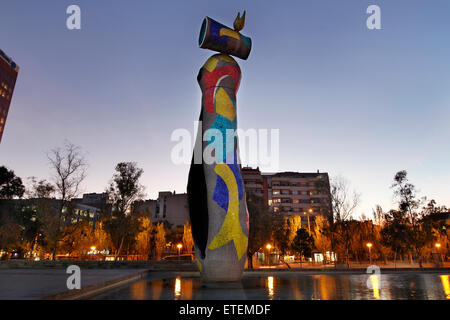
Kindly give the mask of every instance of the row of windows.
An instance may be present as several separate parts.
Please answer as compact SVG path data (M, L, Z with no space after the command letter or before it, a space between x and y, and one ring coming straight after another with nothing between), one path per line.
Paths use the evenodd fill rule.
M273 190L272 193L272 195L281 195L279 194L286 195L308 195L312 196L313 195L317 195L321 194L321 193L315 190L304 191L294 190Z
M292 199L274 198L273 200L269 200L269 205L271 205L273 203L292 203L297 204L301 203L306 204L319 204L321 203L320 199ZM325 203L326 200L322 201Z
M272 182L272 184L267 185L270 187L275 186L273 187L282 186L286 186L303 187L308 187L312 186L312 183L305 183L295 182L291 183L287 182Z

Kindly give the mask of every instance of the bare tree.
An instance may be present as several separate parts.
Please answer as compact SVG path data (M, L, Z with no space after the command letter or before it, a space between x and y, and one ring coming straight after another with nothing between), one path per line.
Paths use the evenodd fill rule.
M350 184L348 180L341 176L338 176L331 179L331 196L332 208L335 222L340 222L345 221L351 218L354 211L358 206L360 202L360 194L354 190L350 190Z
M380 205L376 205L374 209L372 209L373 218L374 220L374 224L379 225L377 226L382 226L384 221L384 213L382 208Z
M78 195L81 182L85 179L86 175L87 163L80 147L76 146L68 141L66 141L63 146L53 149L46 154L53 174L53 181L55 185L55 190L60 204L58 210L57 223L56 221L57 229L54 235L54 242L52 259L55 260L58 242L60 235L61 221L64 217L65 209L69 201Z
M335 240L342 244L347 266L349 268L349 251L352 239L351 228L352 225L351 220L352 216L360 201L360 195L354 190L350 190L350 183L344 178L340 176L331 179L331 199L333 214L333 220L330 229L330 234L333 252L335 248ZM342 256L340 253L337 258L342 261Z

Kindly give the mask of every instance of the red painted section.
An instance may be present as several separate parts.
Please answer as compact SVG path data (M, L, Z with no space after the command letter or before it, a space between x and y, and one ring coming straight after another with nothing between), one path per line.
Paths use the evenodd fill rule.
M235 92L237 92L240 83L241 73L239 67L231 65L220 67L215 69L211 72L204 73L204 86L206 91L205 94L205 108L207 112L211 113L215 113L214 102L214 89L216 86L219 79L226 75L231 76L235 83Z

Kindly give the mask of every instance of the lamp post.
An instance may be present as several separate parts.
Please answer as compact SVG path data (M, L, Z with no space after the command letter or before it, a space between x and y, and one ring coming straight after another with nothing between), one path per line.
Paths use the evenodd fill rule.
M92 260L95 260L95 254L96 246L91 246L90 249L92 253Z
M441 254L440 251L441 244L440 243L436 243L435 246L437 250L439 258L439 264L441 264L442 260Z
M266 257L267 261L267 264L270 265L270 249L272 248L271 244L267 244L266 246L267 252L267 259Z
M308 229L309 235L311 235L310 224L310 214L311 214L315 211L311 208L309 208L308 211L309 214L307 215L308 221Z
M370 265L372 264L371 255L371 249L373 245L373 244L369 242L369 243L366 244L367 248L368 246L369 254L369 261Z
M178 245L177 243L178 255L178 260L180 260L180 253L182 246L182 245L180 242Z

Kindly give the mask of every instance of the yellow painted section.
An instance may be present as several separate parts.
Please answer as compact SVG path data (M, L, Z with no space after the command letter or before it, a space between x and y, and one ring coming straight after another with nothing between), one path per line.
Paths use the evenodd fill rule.
M221 60L232 63L237 64L237 62L231 57L227 55L223 54L222 54L218 56L220 60Z
M221 28L220 31L219 35L222 36L226 36L239 40L241 39L239 33L233 30L225 28Z
M236 110L232 101L226 92L223 88L219 88L216 93L215 98L215 102L216 112L221 115L227 118L231 121L235 120L236 114Z
M216 165L215 170L216 174L222 178L228 188L229 198L228 208L226 216L222 226L220 230L208 247L211 250L216 249L226 244L230 241L233 240L237 255L239 261L247 250L248 240L242 230L239 219L239 202L238 189L235 177L228 165L224 163L220 163Z
M201 274L203 272L203 268L201 263L198 259L197 257L196 259L195 259L200 272Z
M205 68L210 72L214 70L216 68L217 64L220 61L215 57L211 57L205 62L204 67Z

